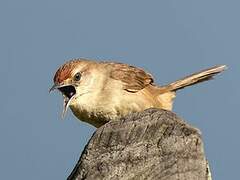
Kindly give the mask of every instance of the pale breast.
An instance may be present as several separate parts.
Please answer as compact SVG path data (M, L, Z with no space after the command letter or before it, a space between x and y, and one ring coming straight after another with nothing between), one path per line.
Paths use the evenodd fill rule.
M170 110L171 106L171 99L169 95L164 96L164 95L158 96L160 95L153 91L157 91L152 87L148 87L136 92L130 92L123 89L122 86L123 85L116 80L109 80L102 88L98 88L90 93L85 94L76 98L70 106L71 109L76 117L81 120L91 124L96 127L100 127L101 126L109 121L115 120L119 118L127 115L134 112L140 112L146 109L155 107L156 108L161 108Z

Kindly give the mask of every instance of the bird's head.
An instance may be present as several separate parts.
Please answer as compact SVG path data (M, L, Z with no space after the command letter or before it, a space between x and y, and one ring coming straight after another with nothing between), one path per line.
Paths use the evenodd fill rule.
M73 100L82 95L88 93L88 86L92 84L90 81L91 81L91 76L89 72L89 65L93 62L82 59L77 59L79 60L72 60L66 63L59 67L60 68L56 71L53 81L54 79L54 85L51 87L50 92L56 89L60 91L62 93L64 100L64 104L62 116L63 118L68 108L71 104Z

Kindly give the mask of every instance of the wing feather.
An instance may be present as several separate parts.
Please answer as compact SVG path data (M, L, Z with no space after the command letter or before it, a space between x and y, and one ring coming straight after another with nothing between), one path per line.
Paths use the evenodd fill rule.
M124 90L131 92L136 92L154 83L154 79L153 79L152 75L144 71L143 69L132 66L126 64L120 63L113 63L115 62L109 63L108 61L108 66L110 66L110 78L121 81L123 84L123 85Z

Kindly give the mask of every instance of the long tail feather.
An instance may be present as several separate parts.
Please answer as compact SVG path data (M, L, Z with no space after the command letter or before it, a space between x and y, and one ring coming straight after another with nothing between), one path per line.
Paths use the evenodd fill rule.
M176 91L183 88L202 82L207 81L213 79L213 76L225 70L227 66L225 65L221 65L217 66L204 70L181 79L167 85L162 87L163 89L167 89L169 91Z

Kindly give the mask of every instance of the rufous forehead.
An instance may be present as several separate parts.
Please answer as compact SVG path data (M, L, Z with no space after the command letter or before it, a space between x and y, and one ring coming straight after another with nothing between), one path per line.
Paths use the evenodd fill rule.
M74 70L76 66L79 62L78 60L73 60L71 61L70 61L64 64L59 68L55 74L54 78L54 82L59 84L60 83L67 79L71 77Z

